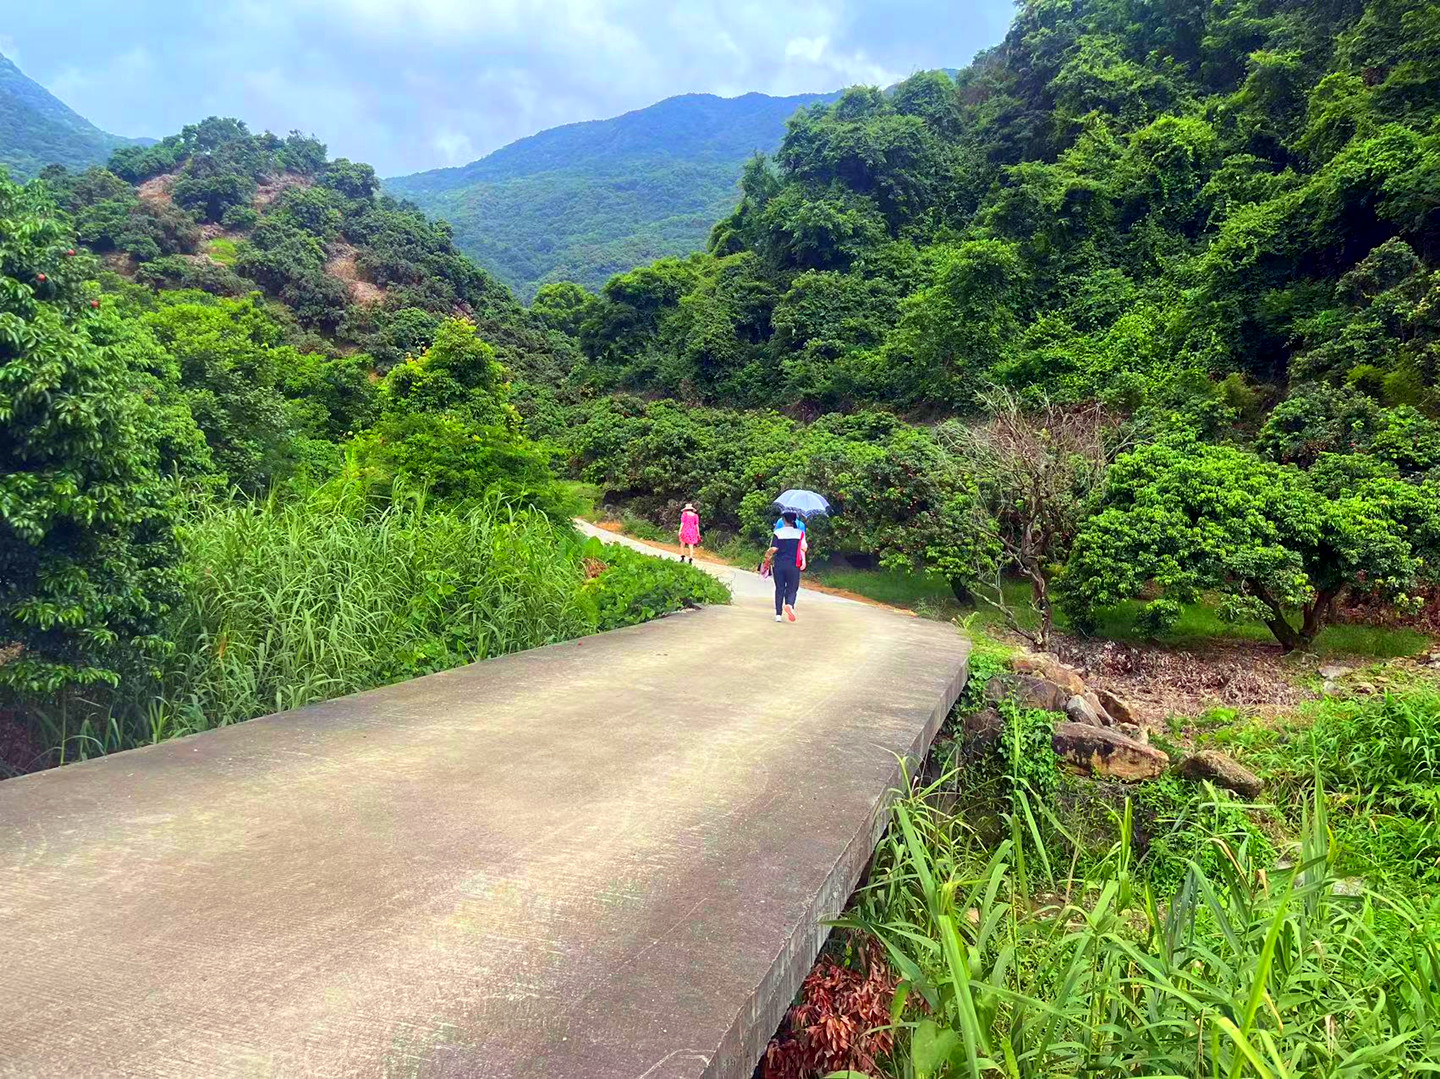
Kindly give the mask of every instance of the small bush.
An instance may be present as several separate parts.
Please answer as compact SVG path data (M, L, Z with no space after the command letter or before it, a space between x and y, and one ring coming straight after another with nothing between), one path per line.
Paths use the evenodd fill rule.
M585 583L584 592L593 612L596 628L602 631L635 624L688 607L729 602L729 590L711 575L686 564L650 557L620 545L605 545L593 538L582 548L581 556L604 564L605 568Z

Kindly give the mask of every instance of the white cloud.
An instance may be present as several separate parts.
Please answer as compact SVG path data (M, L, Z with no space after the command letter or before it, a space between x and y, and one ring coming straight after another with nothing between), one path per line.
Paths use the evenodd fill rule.
M462 132L442 128L432 136L431 143L440 153L443 162L448 165L456 165L465 164L475 159L476 155L471 138Z
M959 66L995 39L994 22L1007 16L1011 0L977 0L963 7L938 0L779 0L320 0L95 0L66 0L69 17L63 34L41 10L50 4L20 4L8 14L0 51L27 56L27 71L91 121L117 133L163 135L211 113L239 116L254 128L313 130L335 153L372 162L383 176L460 162L549 126L612 116L686 92L788 94L834 90L855 82L887 84L922 66Z
M799 60L814 64L819 63L828 45L828 38L824 36L810 38L802 37L790 39L786 44L785 54L786 60Z

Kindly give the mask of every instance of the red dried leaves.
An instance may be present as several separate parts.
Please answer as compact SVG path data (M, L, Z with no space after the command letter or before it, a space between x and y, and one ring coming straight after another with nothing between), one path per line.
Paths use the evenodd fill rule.
M761 1071L762 1079L807 1079L833 1071L846 1069L877 1074L876 1058L891 1052L895 1041L889 1027L891 1006L898 982L874 942L861 943L857 957L860 970L843 967L823 955L802 984L800 1000L790 1011L780 1033L767 1048Z

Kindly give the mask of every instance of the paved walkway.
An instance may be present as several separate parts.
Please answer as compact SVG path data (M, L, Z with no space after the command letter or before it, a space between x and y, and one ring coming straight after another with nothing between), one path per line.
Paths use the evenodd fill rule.
M819 947L822 919L837 914L869 856L900 755L922 751L963 683L967 648L953 628L828 596L801 593L799 623L776 625L755 575L709 566L734 584L737 603L483 663L196 736L0 784L0 1076L466 1076L565 1079L747 1077Z

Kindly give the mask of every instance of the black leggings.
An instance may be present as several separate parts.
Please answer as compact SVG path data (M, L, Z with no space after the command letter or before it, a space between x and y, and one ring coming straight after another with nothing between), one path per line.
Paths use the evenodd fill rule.
M801 569L793 564L785 564L777 560L772 568L775 590L775 614L781 614L784 603L795 604L801 577Z

